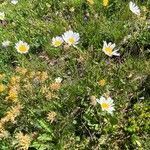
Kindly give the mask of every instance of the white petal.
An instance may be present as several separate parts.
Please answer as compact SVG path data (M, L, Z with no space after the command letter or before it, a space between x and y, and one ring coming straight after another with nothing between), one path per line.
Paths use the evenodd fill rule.
M113 100L110 96L109 98L107 98L108 103L112 105L113 104Z
M114 49L116 45L115 43L111 45L110 48Z
M116 56L120 56L120 53L114 52L113 51L113 55Z
M62 82L62 78L59 77L55 79L55 82L60 83Z
M101 103L106 102L106 98L102 96L100 98L100 104L103 104Z
M100 105L100 99L96 99L96 100Z
M11 0L11 3L15 5L18 3L18 0Z
M112 43L110 41L108 44L108 47L111 47Z
M103 41L104 45L103 43L103 48L107 47L107 42L105 41Z
M130 1L129 3L129 7L132 12L137 15L140 15L140 10L138 6L134 3Z
M108 112L112 114L113 112L114 111L115 111L114 107L110 107L108 110Z

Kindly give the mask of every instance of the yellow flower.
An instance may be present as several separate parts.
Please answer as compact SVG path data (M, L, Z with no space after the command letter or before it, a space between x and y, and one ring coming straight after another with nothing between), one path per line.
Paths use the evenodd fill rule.
M25 75L27 73L27 69L26 68L18 67L16 68L16 72L21 73L19 74Z
M42 94L44 94L48 92L48 87L45 85L43 85L40 90Z
M6 100L10 100L14 102L18 101L18 93L16 89L14 88L13 88L9 90L8 95L6 98Z
M30 145L32 140L31 136L27 134L22 134L24 133L21 132L17 133L15 137L17 141L17 147L22 150L28 150L28 149Z
M5 130L0 131L0 139L1 139L4 138L2 139L8 138L9 134L9 132L8 131L4 129Z
M5 138L8 136L8 132L5 130L4 125L0 119L0 139Z
M28 52L29 50L29 46L26 42L20 41L17 43L16 42L15 48L18 50L16 51L22 54L24 54Z
M5 86L2 84L0 84L0 93L4 91L5 90Z
M3 129L4 131L3 122L2 124L0 119L0 133Z
M20 77L18 76L13 76L12 78L11 76L10 83L11 85L15 85L19 83L20 81Z
M23 107L19 104L15 105L17 106L10 107L12 108L7 112L5 117L2 119L6 121L5 122L11 121L13 124L15 122L15 118L19 115L20 115L20 111L22 108Z
M51 84L50 85L50 89L53 91L58 91L60 89L61 85L62 84L56 82Z
M46 96L45 96L47 100L51 100L53 98L57 98L58 100L58 96L50 92L48 92Z
M104 79L100 80L98 81L100 82L98 82L100 86L105 86L106 82L106 80Z
M36 75L36 72L35 71L31 71L28 75L27 77L31 79L35 77L34 76Z
M89 4L93 5L94 4L94 0L88 0L86 1L90 3Z
M0 74L0 80L4 80L3 79L5 76L5 74Z
M106 6L104 7L108 6L109 2L109 0L103 0L103 6Z
M51 123L55 120L57 115L56 112L52 111L48 113L47 116L47 120L51 122L49 123Z
M48 79L48 73L43 71L44 72L41 72L40 76L40 80L43 82Z

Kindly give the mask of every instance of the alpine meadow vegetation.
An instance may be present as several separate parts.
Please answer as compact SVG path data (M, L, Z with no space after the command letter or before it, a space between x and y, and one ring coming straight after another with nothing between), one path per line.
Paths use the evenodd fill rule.
M150 150L150 44L150 0L136 0L132 1L128 0L0 0L0 150Z

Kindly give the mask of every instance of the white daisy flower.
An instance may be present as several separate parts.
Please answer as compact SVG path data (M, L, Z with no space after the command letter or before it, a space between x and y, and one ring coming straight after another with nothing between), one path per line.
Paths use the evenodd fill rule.
M114 55L115 56L119 56L121 55L117 52L118 50L118 49L113 51L113 50L115 47L116 46L115 43L113 45L110 41L107 45L107 43L105 40L104 42L102 51L107 55L111 57Z
M62 82L62 78L59 77L55 79L56 84L57 83L61 83Z
M58 36L54 38L52 38L52 44L54 47L58 47L62 45L63 41L62 37Z
M11 3L15 5L18 3L18 0L11 0Z
M74 45L78 44L80 38L79 33L74 32L70 30L66 32L65 32L62 37L63 37L64 41L70 46L71 45L75 46Z
M28 52L30 47L29 46L26 42L20 41L17 43L16 42L15 48L18 50L16 51L22 54L27 53Z
M114 110L114 105L113 101L110 97L106 98L102 96L101 97L100 99L96 99L99 104L100 104L103 111L107 111L108 113L112 114L115 109Z
M134 3L131 1L129 3L129 7L131 11L135 14L139 16L140 14L140 10L138 6Z
M2 47L6 48L7 47L9 46L11 42L7 40L2 42Z
M4 12L0 12L0 20L4 20L5 18L5 13Z

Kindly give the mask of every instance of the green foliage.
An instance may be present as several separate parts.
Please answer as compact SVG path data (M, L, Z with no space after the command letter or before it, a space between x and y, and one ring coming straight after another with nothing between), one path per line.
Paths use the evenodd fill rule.
M128 1L110 0L109 4L106 8L102 4L102 0L95 0L92 6L85 0L49 0L32 0L34 1L21 0L15 5L11 4L9 0L0 2L0 12L5 12L6 16L4 21L0 21L0 43L6 40L12 41L7 48L0 46L0 76L3 72L5 75L4 79L0 79L0 84L6 85L6 91L0 94L0 117L4 118L12 107L17 103L13 101L7 101L6 98L9 94L9 90L12 77L17 76L21 78L19 84L19 103L23 107L13 123L9 120L5 125L5 130L9 132L7 138L1 138L1 121L0 124L0 150L10 150L15 148L13 144L16 133L21 132L32 137L29 149L44 150L89 150L101 149L108 150L136 149L145 150L150 149L150 140L149 136L150 128L149 98L150 82L149 72L150 68L149 51L149 43L150 39L148 14L149 1L137 1L142 13L139 18L129 10ZM58 48L54 48L51 43L52 38L63 33L70 29L79 33L81 38L77 47L72 47L66 48L63 46ZM111 115L101 109L100 104L95 105L91 104L91 95L95 96L99 98L108 92L114 101L115 113ZM103 41L112 42L116 44L121 56L109 58L102 51ZM14 46L20 39L30 44L30 49L28 54L18 54ZM64 79L59 90L54 91L49 88L58 76ZM22 74L14 69L19 66L27 69L27 73ZM48 78L42 82L40 78L42 72L48 72ZM48 119L47 114L54 111L57 115L53 119L53 121ZM105 86L101 86L97 83L104 78L106 82ZM34 71L35 75L31 76Z

